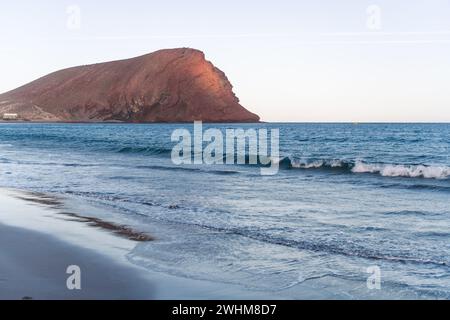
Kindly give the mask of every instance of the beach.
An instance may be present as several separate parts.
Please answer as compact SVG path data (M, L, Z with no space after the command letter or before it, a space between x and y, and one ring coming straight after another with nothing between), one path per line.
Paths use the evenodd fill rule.
M0 230L0 240L2 244L0 256L1 263L0 272L0 299L132 299L145 299L152 298L152 284L131 267L122 266L113 260L100 256L93 250L89 250L77 247L61 241L54 237L28 230L1 225ZM81 290L69 290L66 285L67 278L71 275L65 273L67 268L75 263L80 266L82 273Z
M151 282L142 273L139 269L99 252L94 243L89 248L71 243L61 238L65 228L60 229L60 235L55 230L54 226L51 234L43 232L44 225L38 225L50 218L51 214L57 214L56 209L51 207L54 203L42 201L34 203L23 199L32 195L10 190L0 190L0 201L4 204L1 209L0 232L0 299L147 299L152 298L154 293ZM81 290L69 290L66 284L70 274L66 273L68 267L74 265L79 266L81 271ZM61 226L63 221L67 228L74 228L70 225L81 223L67 218L61 220L57 225ZM102 231L91 228L93 233L101 233ZM39 198L34 196L35 201Z
M141 300L164 299L206 299L210 298L225 299L233 295L249 299L253 294L230 286L203 281L186 279L149 271L129 263L125 258L126 253L140 241L151 241L144 234L133 232L124 226L94 219L95 223L72 213L63 212L60 201L46 195L8 189L0 189L0 201L3 205L0 211L0 300L95 300L125 300L136 299ZM81 269L81 290L68 290L67 279L72 275L67 272L68 267L76 265ZM256 293L256 296L263 298L268 296Z
M194 300L215 299L219 300L240 299L248 300L259 299L267 300L290 299L305 299L314 300L326 297L334 299L351 299L355 298L340 291L340 288L352 286L360 298L373 299L379 298L378 293L365 291L365 283L346 281L337 281L327 277L321 277L281 290L255 290L231 284L175 276L142 268L128 261L125 256L138 242L157 241L150 236L124 226L97 219L89 219L78 214L66 212L62 200L55 196L10 189L0 189L0 200L4 205L0 211L0 300ZM68 288L67 282L72 273L66 273L72 265L80 268L80 290ZM385 296L395 297L392 293L384 292ZM415 298L409 295L404 297Z

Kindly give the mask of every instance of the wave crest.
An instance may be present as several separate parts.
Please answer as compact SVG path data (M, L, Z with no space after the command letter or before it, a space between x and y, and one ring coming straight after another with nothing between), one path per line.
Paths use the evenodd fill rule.
M388 177L405 177L416 178L439 179L447 179L450 175L450 167L444 166L436 166L414 165L406 165L384 164L369 164L359 161L355 163L355 164L351 171L354 173L378 173L383 176Z
M333 159L329 160L319 159L321 160L301 160L289 157L287 157L280 160L281 167L287 169L335 169L342 170L346 172L357 173L366 173L379 174L385 177L401 177L414 178L437 179L446 179L450 177L450 167L442 165L441 166L423 165L387 164L373 163L369 163L358 160L354 161Z
M330 168L330 169L337 168L348 168L352 165L342 160L315 160L311 161L301 160L294 160L290 159L290 164L292 168L305 169L309 169Z

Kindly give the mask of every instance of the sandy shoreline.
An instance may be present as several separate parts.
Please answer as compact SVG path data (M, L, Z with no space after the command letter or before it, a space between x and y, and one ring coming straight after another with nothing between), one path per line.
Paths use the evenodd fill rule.
M110 215L104 215L105 220L89 217L89 211L82 204L73 211L68 211L63 200L53 196L0 188L0 278L0 300L35 299L102 299L123 300L130 299L149 300L216 300L241 299L245 300L262 299L374 299L387 298L391 299L418 298L406 292L400 294L397 289L390 290L386 288L378 292L367 290L365 281L353 281L326 276L301 283L295 286L276 291L267 290L261 291L251 290L239 285L181 277L147 269L134 265L127 259L127 255L142 241L160 241L151 234L142 233L127 226L116 224L106 220ZM81 290L68 290L66 281L71 275L67 273L67 267L76 265L81 269ZM351 294L344 292L342 288L351 288Z
M0 299L133 299L153 299L153 292L151 283L130 266L124 266L106 257L101 257L94 251L74 246L47 235L29 230L0 225L0 241L3 245L0 252ZM81 290L71 290L67 288L66 282L70 274L65 273L70 265L78 265L81 270Z
M72 236L77 234L82 238L84 233L91 233L93 238L98 237L101 243L109 242L114 246L124 249L132 245L132 240L125 239L130 235L130 230L117 228L113 225L105 222L101 225L100 220L87 220L82 217L68 216L57 221L53 214L60 214L57 210L57 202L47 198L34 197L30 194L12 190L0 190L0 200L2 204L0 215L0 299L150 299L154 298L154 292L152 284L143 272L138 268L119 259L113 259L117 253L102 254L102 249L91 242L91 249L79 243L73 244L66 236L72 232ZM66 283L70 274L66 273L68 267L75 265L81 268L81 290L69 290ZM121 231L127 236L121 239L115 232ZM101 231L101 227L108 228L111 232ZM91 228L85 228L84 224L91 224ZM50 220L55 220L55 224L48 224ZM48 226L48 233L43 231ZM128 246L123 245L128 242Z
M151 235L142 234L125 226L119 226L109 222L83 216L82 212L76 214L64 212L57 200L47 196L0 188L0 201L3 205L0 209L0 300L41 299L219 299L260 299L277 298L272 294L253 292L235 286L199 280L187 279L147 270L132 264L124 256L141 241L152 241ZM66 273L68 266L77 265L81 270L81 290L69 290L66 283L70 274Z

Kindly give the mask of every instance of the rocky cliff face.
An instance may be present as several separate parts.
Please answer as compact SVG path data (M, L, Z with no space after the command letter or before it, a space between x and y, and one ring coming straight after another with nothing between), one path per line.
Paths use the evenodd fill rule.
M22 119L34 121L113 121L136 122L189 122L200 120L207 122L258 122L259 117L242 107L232 90L232 86L223 72L206 60L204 54L197 50L184 48L178 49L162 50L136 58L71 68L55 72L17 89L0 95L0 113L17 113Z

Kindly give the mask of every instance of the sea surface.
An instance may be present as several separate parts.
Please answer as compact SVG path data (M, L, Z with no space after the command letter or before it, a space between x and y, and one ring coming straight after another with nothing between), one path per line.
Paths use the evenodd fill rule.
M238 285L246 290L272 292L282 298L302 298L302 287L315 288L318 298L407 298L450 299L450 124L262 124L204 125L204 129L211 128L280 129L280 172L273 176L262 176L258 165L174 165L171 160L171 150L176 143L171 141L172 131L179 128L193 129L191 124L58 124L0 123L0 186L47 193L66 199L69 207L88 208L83 213L132 226L155 236L157 241L140 244L126 255L129 261L151 270L183 277ZM368 269L381 271L381 289L371 289L367 287Z

